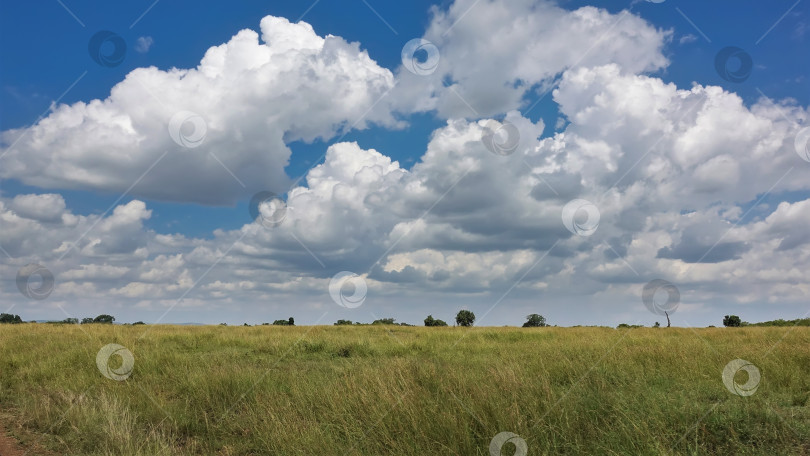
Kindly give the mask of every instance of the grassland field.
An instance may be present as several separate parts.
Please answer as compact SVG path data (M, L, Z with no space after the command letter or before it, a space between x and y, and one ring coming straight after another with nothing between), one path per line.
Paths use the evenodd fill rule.
M31 454L141 455L489 455L491 439L501 432L513 432L525 441L528 455L554 454L643 455L795 455L810 454L810 328L747 327L743 328L436 328L391 326L225 327L18 324L0 326L0 424ZM732 394L721 379L723 367L736 358L751 361L762 375L757 391L748 397ZM128 378L120 382L103 376L95 361L100 349L110 343L120 344L132 352L135 364ZM513 454L517 447L507 442L500 454ZM110 366L115 370L123 360L113 355Z

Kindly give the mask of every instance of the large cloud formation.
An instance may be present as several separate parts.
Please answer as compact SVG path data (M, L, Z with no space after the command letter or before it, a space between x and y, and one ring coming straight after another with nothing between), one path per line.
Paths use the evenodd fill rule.
M124 177L93 174L77 150L98 150L109 141L131 144L128 157L146 167L172 139L150 137L166 127L166 118L147 121L149 106L125 103L125 93L154 78L175 81L172 109L191 109L205 117L209 132L202 147L170 153L198 156L199 161L167 161L165 166L192 169L208 187L229 177L202 159L208 146L227 164L251 163L237 174L252 186L284 181L281 169L289 154L283 141L330 137L372 106L366 120L395 127L394 112L432 110L448 120L434 132L419 162L407 170L380 151L345 142L330 145L323 163L308 171L305 183L288 191L286 219L274 228L256 222L203 239L157 234L143 226L151 214L145 203L135 199L104 216L72 214L59 194L20 195L0 198L0 243L14 259L1 266L6 278L31 258L48 265L60 279L50 301L114 299L144 309L164 309L176 305L213 308L260 302L276 307L292 296L301 309L321 309L330 303L326 289L333 274L346 269L365 277L372 295L382 300L445 299L456 303L481 297L491 304L503 290L532 303L540 292L545 299L594 299L615 304L614 318L627 318L627 311L640 309L640 285L662 277L680 286L685 308L700 315L718 299L734 303L797 303L810 291L802 276L810 258L808 165L794 151L794 138L810 118L807 107L763 98L749 107L736 94L703 84L681 89L648 74L668 64L661 52L670 36L629 13L611 14L591 7L570 12L539 2L498 3L458 1L446 11L436 11L425 37L441 46L442 62L434 76L415 76L400 68L390 103L374 102L394 86L393 76L353 45L335 37L320 38L306 25L269 17L262 20L263 46L252 31L242 31L227 44L211 49L197 70L164 72L153 69L136 70L114 90L110 100L59 108L7 154L5 174L42 186L76 187L107 178L112 189ZM554 80L551 96L568 126L551 137L542 137L545 125L519 113L525 94ZM592 236L574 236L560 220L564 205L577 197L593 202L602 216ZM174 188L168 174L156 173L150 182L165 187L160 195L136 194L214 204L233 198L241 192ZM493 154L482 140L491 122L489 115L513 126L516 141L511 155ZM579 59L561 51L560 36L591 36L568 44L582 51ZM279 116L269 115L254 98L277 101L292 96L295 102L279 104ZM345 90L345 97L326 97L283 88L290 84L310 90ZM71 164L70 172L47 174L57 161ZM68 115L95 105L93 120ZM280 149L267 153L267 135L274 137ZM61 135L64 149L45 151ZM237 84L241 91L223 93L228 84ZM502 36L502 40L472 39L476 36ZM528 50L514 54L518 42ZM773 203L787 193L792 200ZM91 129L108 133L90 136Z
M397 72L402 82L393 93L407 110L435 110L441 116L475 118L494 116L524 107L526 95L534 91L546 91L557 76L572 67L588 67L614 63L628 73L652 72L664 68L669 62L662 52L664 46L671 38L671 32L656 29L639 17L624 10L617 15L595 7L583 7L570 12L551 3L528 0L497 2L470 0L457 0L445 11L434 6L432 20L423 38L439 48L440 57L434 72L415 75L403 68ZM425 57L417 54L417 62Z
M344 130L365 127L369 121L391 126L394 121L388 112L373 109L378 100L395 85L392 72L377 65L357 43L349 43L336 36L318 37L308 23L293 24L282 18L266 17L261 22L261 37L253 30L241 30L228 42L208 50L197 68L162 71L154 67L136 69L112 89L108 99L58 106L29 131L19 129L2 132L0 175L44 188L89 188L122 193L134 184L129 193L140 197L208 204L225 204L264 188L283 192L290 183L284 171L291 153L285 143L297 140L327 139Z

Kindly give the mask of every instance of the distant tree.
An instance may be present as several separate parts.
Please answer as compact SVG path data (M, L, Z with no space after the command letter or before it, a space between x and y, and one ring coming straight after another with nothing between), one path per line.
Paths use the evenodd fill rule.
M443 326L447 326L447 323L444 321L439 319L435 319L430 315L424 319L424 324L426 327Z
M456 323L460 326L469 327L467 326L472 326L476 318L473 312L468 310L460 310L456 316Z
M146 324L142 321L139 321L132 323L132 325L144 325Z
M99 315L93 319L93 323L111 324L115 321L115 317L106 314L103 314Z
M394 318L381 318L383 319L374 320L371 325L392 325L396 324Z
M653 327L655 328L659 328L660 327L660 323L656 321Z
M526 317L527 321L521 326L526 327L543 327L547 326L545 317L541 315L537 314L531 314Z
M626 329L639 328L643 326L641 325L634 325L623 323L622 323L617 326L618 329Z
M349 320L339 319L338 321L333 324L336 325L351 325L353 324L351 320Z
M414 326L405 322L400 322L399 325L402 326Z
M273 323L273 325L285 326L289 326L290 325L289 320L286 320L282 319L280 320L275 320Z
M89 317L82 318L81 323L82 324L86 324L93 323L94 321L94 319L90 317Z
M19 324L23 322L20 316L18 315L11 314L5 313L0 313L0 323Z
M295 325L294 319L293 317L289 317L288 321L288 325L293 326Z
M227 323L221 323L218 325L223 326L228 326Z
M78 318L76 318L71 317L69 318L63 319L61 323L70 324L78 324L79 322Z
M787 320L781 319L776 320L754 323L741 322L741 326L748 326L746 325L755 326L810 326L810 318L804 318L802 319Z
M247 327L248 326L251 326L245 322L245 323L242 325Z
M741 326L741 320L739 316L733 315L726 315L723 319L723 325L727 327L737 327Z

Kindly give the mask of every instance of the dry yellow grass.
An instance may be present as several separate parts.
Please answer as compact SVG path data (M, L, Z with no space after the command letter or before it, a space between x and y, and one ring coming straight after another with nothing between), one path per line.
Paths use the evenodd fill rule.
M488 455L490 440L501 431L513 432L525 440L531 454L810 454L810 328L739 328L681 329L537 328L309 327L207 327L25 324L0 326L0 397L2 411L22 425L24 445L37 441L58 453L134 455L171 454L357 454L429 454ZM720 378L725 364L738 357L756 364L763 378L755 394L746 398L729 393ZM132 375L123 382L105 378L96 366L97 351L109 343L121 344L135 354ZM503 454L515 449L508 443Z

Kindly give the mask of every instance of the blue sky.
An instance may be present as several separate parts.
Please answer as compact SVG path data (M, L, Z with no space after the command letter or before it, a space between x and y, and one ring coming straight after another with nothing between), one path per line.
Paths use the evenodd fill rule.
M464 47L451 41L482 10L498 4L485 0L478 2L376 2L372 1L342 2L327 0L313 2L240 2L233 4L180 1L135 2L112 5L63 0L39 3L2 2L0 36L4 45L0 47L0 101L3 107L0 119L0 131L24 129L51 115L49 105L56 100L66 105L109 97L111 89L135 69L153 66L160 70L196 68L209 48L226 43L240 30L249 29L259 32L259 22L265 15L309 23L317 36L335 35L350 43L357 42L379 68L390 70L396 79L400 77L402 47L408 40L429 35L431 24L444 14L458 22L459 28L447 34L446 50ZM441 108L416 109L394 106L389 111L400 124L396 125L382 118L359 129L325 133L313 141L297 138L283 140L290 151L289 160L283 171L292 181L308 172L335 142L356 142L361 150L374 149L398 163L403 170L415 172L412 167L421 161L436 133L448 125L448 120L464 119L468 122L492 117L502 122L510 109L521 110L521 120L544 123L539 131L532 130L533 139L539 141L552 138L568 129L569 138L584 134L571 114L564 124L556 125L561 116L560 101L542 89L553 86L578 67L597 67L588 63L605 44L604 37L621 28L622 15L628 13L661 35L641 35L627 44L619 43L614 51L619 61L626 47L628 55L645 46L639 40L661 40L647 68L632 71L624 64L628 72L675 84L678 89L689 90L694 84L719 87L742 98L744 109L759 115L756 106L764 97L797 108L799 112L779 107L768 119L793 125L785 128L783 146L787 147L803 121L810 98L810 65L807 58L810 38L810 6L805 2L706 2L669 0L661 3L643 1L594 3L571 1L555 3L537 2L567 12L579 11L589 5L605 10L606 18L621 20L607 22L607 28L578 29L554 37L558 45L584 37L594 46L571 44L571 53L583 52L584 62L545 70L552 75L506 76L506 80L497 84L528 84L530 88L520 94L520 103L507 109L493 108L492 115L478 115L457 110L449 114ZM220 201L216 198L190 202L182 196L150 197L148 192L135 191L122 197L118 186L88 184L93 178L76 178L73 184L46 183L30 174L8 171L2 181L2 198L12 200L19 195L57 193L63 198L68 211L75 216L103 217L114 202L122 206L132 202L144 202L150 214L140 220L143 231L158 235L180 235L186 239L184 255L204 240L217 242L217 230L236 232L251 222L247 209L252 190ZM796 170L779 182L768 173L747 192L736 194L722 191L673 205L674 214L722 209L720 218L742 227L763 219L773 212L780 202L799 204L808 198L808 189L799 184L801 170ZM91 37L100 30L109 30L121 36L127 45L125 58L120 65L105 67L92 60L87 48ZM735 46L750 54L753 64L750 76L743 82L729 82L720 76L715 67L716 54L726 46ZM413 247L416 251L431 247L443 252L472 253L482 251L514 256L516 251L492 246L500 243L487 241L475 246L455 239L434 240ZM530 61L536 58L531 46L543 47L543 43L517 40L507 49L492 49L501 57L507 52L512 61ZM424 299L447 301L450 308L471 298L454 285L437 289L412 303ZM465 87L464 76L453 68L441 67L448 72L440 82L446 87L452 84L465 95L483 87L480 82ZM467 234L500 231L503 236L519 236L520 229L490 228L482 220L479 225L466 225ZM463 68L470 59L488 59L487 55L443 55L442 64ZM413 312L401 312L399 307L383 307L388 313L413 322L414 316L429 313L429 306L418 304ZM504 276L503 287L476 294L483 306L522 274ZM30 258L45 262L53 253L46 250L13 257L9 268ZM68 270L95 262L108 265L106 259L75 258L74 264L54 265L55 269ZM521 313L530 306L524 302L492 323L521 320ZM732 308L732 302L761 302L763 297L732 295L719 312ZM505 30L486 30L486 24L479 35L496 44ZM203 320L215 322L227 314L212 304ZM628 245L642 237L631 230L623 234L613 233L611 239L624 239ZM701 323L714 322L716 315L698 311L692 319ZM767 141L762 138L749 138L755 146L735 153L754 153ZM575 314L560 311L558 320L570 324L578 322ZM617 138L616 150L630 150L635 141ZM453 208L437 204L434 209L447 212L450 226L454 223ZM88 173L104 173L103 167L82 162ZM120 314L135 316L142 315L123 303ZM757 310L761 318L784 316L768 310ZM323 273L304 270L297 277L322 277ZM314 304L304 313L314 320L319 306ZM274 106L268 104L261 111L272 117ZM733 217L734 207L744 216L738 223ZM523 244L543 255L528 238ZM605 292L613 288L608 279L606 287L592 292ZM340 120L345 127L355 121L353 117ZM95 304L75 305L90 312ZM359 107L359 112L381 107L376 105ZM710 237L721 232L705 233L707 245L711 245ZM558 300L565 301L565 290L558 290ZM166 321L187 321L189 317L179 316ZM756 239L742 239L739 244L753 244ZM723 296L724 290L712 290L712 296ZM696 299L694 306L705 306L705 300ZM674 125L689 115L670 119ZM670 241L675 243L679 235L676 228ZM532 7L529 14L547 14ZM372 210L369 217L380 219L388 215L375 215ZM628 169L629 180L639 169ZM428 202L418 208L434 210ZM34 312L43 315L50 312L40 308ZM6 138L3 148L8 150L11 141ZM674 147L686 140L674 138ZM431 177L415 180L429 184ZM696 289L703 289L706 284L693 284ZM350 266L353 261L335 261ZM136 301L147 309L144 299ZM783 174L774 169L776 179ZM144 48L138 41L151 43ZM14 163L7 163L8 169L14 169ZM77 302L66 296L66 303ZM645 57L654 51L643 50ZM400 97L395 90L390 98ZM582 248L571 246L572 253ZM301 294L311 296L312 289ZM294 295L285 298L294 303ZM217 146L227 149L227 142ZM120 151L110 150L111 157ZM709 156L704 163L713 163ZM578 299L574 292L569 299ZM163 313L153 309L155 316Z
M5 46L0 47L0 59L3 63L0 129L28 127L87 70L87 74L61 98L62 104L108 96L110 89L130 71L142 66L155 66L162 69L194 67L209 46L224 42L238 30L257 27L257 19L269 15L306 20L322 35L333 34L360 43L381 66L392 69L399 63L402 44L425 31L431 7L446 8L449 2L416 1L407 3L383 2L365 4L323 0L313 4L306 2L243 2L231 5L185 1L134 2L123 5L100 5L94 2L47 2L43 4L4 2L0 31ZM741 95L749 104L764 94L774 98L793 97L805 106L810 98L810 71L805 34L810 31L807 5L799 3L779 22L780 17L796 2L784 2L785 9L760 2L730 2L670 1L661 3L612 1L594 3L575 1L561 3L569 9L592 4L616 13L627 8L659 27L674 30L674 43L665 51L673 63L658 76L685 89L695 82L720 85ZM235 207L202 207L155 202L150 227L164 233L179 232L205 237L215 228L237 228L247 207L247 200ZM362 146L382 149L408 168L423 154L430 132L444 122L429 114L412 116L409 128L396 131L380 128L351 132L343 139L360 142ZM729 45L739 46L752 54L756 67L748 81L741 85L720 79L711 63L718 49ZM87 51L87 41L98 30L115 31L128 42L126 58L120 65L110 69L94 64ZM80 191L62 193L77 213L90 213L104 211L119 195ZM290 176L300 177L324 151L329 142L318 141L311 145L300 141L291 145L294 152L288 170ZM534 119L544 117L550 134L557 111L554 103L546 99L529 116ZM9 179L3 183L4 191L12 195L37 190ZM155 43L142 54L134 49L138 37L151 37ZM678 41L687 35L696 41L679 45ZM528 96L527 103L532 104L538 96Z

